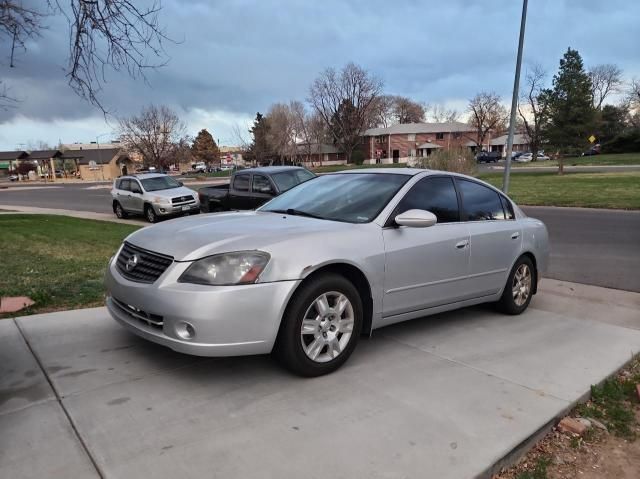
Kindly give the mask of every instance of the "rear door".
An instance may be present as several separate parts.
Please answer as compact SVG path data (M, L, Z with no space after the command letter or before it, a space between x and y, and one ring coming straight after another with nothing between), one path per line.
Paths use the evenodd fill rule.
M243 210L252 209L250 186L250 173L237 173L233 178L229 192L229 208Z
M129 199L130 203L130 210L136 212L141 213L144 211L144 207L143 192L141 184L139 183L137 179L131 179L130 181L131 191Z
M474 296L478 297L495 294L501 290L505 283L511 266L520 253L521 249L522 234L521 229L513 214L512 210L504 208L501 194L489 187L469 179L456 178L456 182L461 195L463 220L467 222L470 235L470 268L469 287Z
M116 190L116 198L124 210L131 211L130 204L130 194L131 196L130 187L130 179L125 178L119 180L117 189Z
M423 178L412 187L398 205L383 230L385 249L385 269L383 316L392 316L404 313L409 313L462 300L467 298L466 283L469 266L469 236L467 224L460 222L459 201L452 177L442 175ZM418 209L430 211L439 219L435 226L423 228L402 227L394 226L393 219L397 215L411 209Z

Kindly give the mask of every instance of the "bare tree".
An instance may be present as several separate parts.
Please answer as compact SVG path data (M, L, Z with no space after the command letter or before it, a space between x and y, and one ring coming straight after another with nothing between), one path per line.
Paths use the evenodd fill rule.
M144 164L164 168L175 159L176 151L182 143L187 142L184 138L185 126L176 113L166 106L162 105L158 107L153 105L143 109L139 115L119 119L119 132L121 140L129 150L138 153L143 159Z
M279 156L280 162L282 165L286 157L295 156L296 142L296 121L289 105L281 103L277 103L271 106L265 118L269 125L269 131L267 135L267 140L271 150Z
M475 137L471 139L476 143L477 147L482 148L490 131L498 132L504 130L507 116L506 108L500 102L500 98L496 93L490 92L481 92L471 99L469 103L468 109L471 115L469 121L470 125L475 129Z
M539 150L542 143L542 137L543 127L548 118L548 102L545 98L544 81L545 83L546 73L540 64L535 64L527 71L525 79L525 86L523 89L523 94L518 105L518 111L525 131L528 138L530 150L535 153Z
M393 106L393 115L397 123L401 124L416 123L424 122L425 118L425 109L423 105L406 97L400 96L395 96Z
M390 95L381 95L376 97L371 106L370 120L369 127L374 128L386 128L394 124L394 96Z
M105 82L105 73L108 68L118 71L125 71L132 77L146 79L144 71L165 65L168 58L163 49L163 42L169 40L159 23L160 3L155 1L148 6L142 7L133 0L47 0L38 8L25 8L20 0L0 0L0 33L11 40L11 67L16 46L24 48L26 39L37 37L44 27L43 18L49 15L63 15L69 23L69 53L68 64L65 70L69 85L78 95L107 113L99 98L99 94Z
M376 99L380 94L382 83L359 66L349 62L339 73L331 68L324 71L313 83L310 89L309 102L323 119L335 142L344 152L349 163L352 155L359 142L362 134L369 125L373 106Z
M594 108L600 110L604 101L610 94L619 92L622 85L622 70L614 64L602 64L592 67L588 73L591 83L591 89Z
M634 128L640 128L640 78L633 78L630 82L627 89L626 94L626 101L630 113L629 117L631 124Z
M427 121L438 123L450 123L458 121L460 114L457 110L447 108L441 104L436 104L432 105L425 105L425 117Z

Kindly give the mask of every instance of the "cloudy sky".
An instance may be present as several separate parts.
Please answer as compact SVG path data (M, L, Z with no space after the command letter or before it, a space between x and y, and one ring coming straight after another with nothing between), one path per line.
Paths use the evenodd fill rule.
M463 111L469 98L480 90L495 91L508 103L511 92L521 9L521 0L327 0L269 1L229 0L206 1L184 0L164 0L161 21L168 35L179 42L166 44L169 65L148 74L148 83L111 73L100 98L113 115L107 118L75 95L66 83L64 68L68 57L68 27L63 16L46 18L47 29L18 56L15 68L7 68L10 46L4 38L0 44L0 78L20 101L16 108L0 112L0 149L24 148L41 140L51 144L76 142L107 141L119 115L133 114L149 103L169 105L183 118L191 135L205 127L224 144L234 144L234 125L245 128L258 111L266 111L271 103L306 98L309 84L327 66L339 67L352 60L383 79L386 93L401 94L425 103L440 103ZM614 63L623 69L626 78L640 77L640 2L634 0L530 0L529 6L523 65L539 63L553 75L567 46L578 49L587 65Z

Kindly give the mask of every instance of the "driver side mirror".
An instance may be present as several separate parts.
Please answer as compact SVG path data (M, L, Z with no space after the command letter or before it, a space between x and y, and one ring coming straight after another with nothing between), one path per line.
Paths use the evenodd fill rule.
M394 218L396 224L402 226L421 228L433 226L437 223L437 217L432 212L418 209L412 209L398 215Z

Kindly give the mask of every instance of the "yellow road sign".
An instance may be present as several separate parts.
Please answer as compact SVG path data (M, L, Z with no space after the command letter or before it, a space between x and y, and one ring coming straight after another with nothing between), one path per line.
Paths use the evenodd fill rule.
M596 137L593 135L591 135L588 139L590 143L594 143L596 141Z

